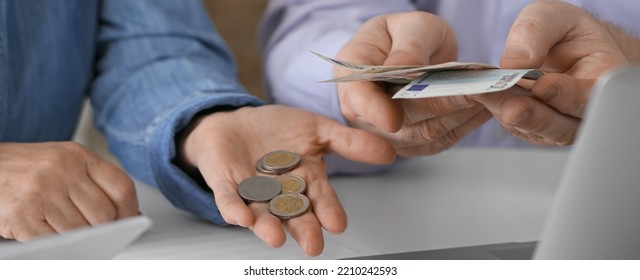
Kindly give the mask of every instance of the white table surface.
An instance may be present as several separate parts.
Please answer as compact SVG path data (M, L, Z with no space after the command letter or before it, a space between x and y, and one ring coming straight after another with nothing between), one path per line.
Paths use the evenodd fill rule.
M348 214L348 230L340 235L325 234L325 251L317 259L333 259L380 253L389 253L517 241L530 241L538 239L566 160L568 150L518 149L476 149L451 149L438 155L414 159L397 169L383 174L353 177L333 177L331 181ZM188 213L175 209L158 190L139 184L138 189L141 211L154 221L154 226L136 242L119 254L115 259L307 259L290 237L282 248L274 249L266 246L248 230L240 227L220 227L205 222Z

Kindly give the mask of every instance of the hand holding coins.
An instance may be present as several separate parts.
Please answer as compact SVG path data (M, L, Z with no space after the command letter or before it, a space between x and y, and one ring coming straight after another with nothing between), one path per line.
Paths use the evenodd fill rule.
M327 176L325 157L331 153L336 153L354 161L376 164L385 164L393 160L396 152L391 145L381 137L339 124L325 117L293 108L276 105L248 107L201 116L180 145L179 151L184 163L198 170L213 194L199 199L185 199L184 203L205 217L248 228L257 237L270 247L280 247L291 237L306 255L315 256L321 253L324 247L323 230L336 235L344 231L347 225L346 214ZM295 218L283 219L271 213L268 202L275 199L258 198L265 202L248 202L253 192L244 189L248 181L239 186L242 181L258 174L280 181L280 194L291 190L302 193L309 198L310 205L305 207L304 199L283 202L274 201L273 212L283 210L290 214L279 214L284 217L296 216L294 209L312 208ZM281 149L297 152L280 154L274 152ZM291 167L280 163L292 160L296 162ZM206 203L218 208L202 207ZM297 180L294 173L304 180ZM265 196L272 195L260 193Z
M297 217L305 213L308 209L310 205L310 201L303 193L306 189L306 183L302 177L295 175L281 175L274 178L263 176L254 176L244 179L238 186L238 193L246 202L269 202L269 209L272 214L282 219L289 219ZM282 150L278 150L266 154L257 162L256 168L259 172L267 174L282 174L291 170L298 166L301 160L300 155L292 152Z

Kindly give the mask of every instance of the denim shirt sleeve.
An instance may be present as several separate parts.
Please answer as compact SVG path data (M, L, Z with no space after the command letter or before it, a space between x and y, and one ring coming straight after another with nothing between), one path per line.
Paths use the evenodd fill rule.
M199 111L220 106L242 107L262 105L261 100L247 94L236 78L236 70L229 52L212 25L199 0L111 0L102 2L98 41L99 45L95 80L92 87L91 98L97 126L107 137L110 150L117 156L126 170L136 178L150 185L158 187L169 200L176 206L217 224L225 224L216 206L211 192L207 192L171 162L176 155L174 137Z

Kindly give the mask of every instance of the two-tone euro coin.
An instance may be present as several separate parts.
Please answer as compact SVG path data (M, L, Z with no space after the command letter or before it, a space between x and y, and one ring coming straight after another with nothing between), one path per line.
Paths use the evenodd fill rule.
M306 189L306 184L305 180L301 177L297 175L288 174L284 174L274 178L279 181L281 185L281 193L304 193Z
M277 150L268 153L263 156L256 164L256 169L261 172L267 174L272 174L279 175L287 172L293 169L299 165L301 160L300 155L296 153L283 150Z
M251 202L267 202L281 193L281 186L279 181L273 178L264 176L252 176L254 177L249 177L240 182L238 186L238 192L241 197L245 200Z
M309 209L310 205L310 201L305 195L297 193L283 193L273 198L269 203L269 209L272 214L282 219L289 219L297 217L302 215Z

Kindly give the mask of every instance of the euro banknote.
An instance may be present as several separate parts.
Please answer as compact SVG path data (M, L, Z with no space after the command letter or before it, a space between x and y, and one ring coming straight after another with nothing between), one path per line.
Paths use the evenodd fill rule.
M351 69L353 73L342 77L338 77L322 82L379 81L406 85L395 94L392 98L419 98L479 94L505 90L514 86L521 78L535 80L544 74L538 69L500 69L495 66L483 63L461 62L450 62L433 65L421 65L383 66L359 64L349 62L328 57L318 53L311 52L322 59L340 67Z

